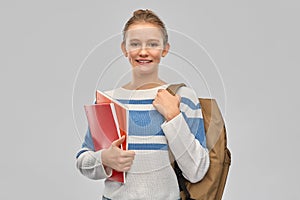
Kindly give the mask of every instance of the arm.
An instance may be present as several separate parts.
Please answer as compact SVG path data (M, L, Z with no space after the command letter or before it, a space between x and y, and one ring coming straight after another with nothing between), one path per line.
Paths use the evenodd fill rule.
M85 176L91 179L102 179L110 177L112 175L112 171L110 168L106 167L102 164L102 158L101 160L103 150L97 151L95 153L90 131L88 129L81 149L78 152L76 158L76 165L79 171Z
M183 87L178 90L178 94L181 96L180 109L180 113L168 120L161 126L166 136L171 150L176 160L184 175L189 181L193 182L197 182L203 178L207 171L209 166L209 156L208 151L206 148L206 144L204 128L203 122L202 115L199 102L197 97L192 89L185 87Z

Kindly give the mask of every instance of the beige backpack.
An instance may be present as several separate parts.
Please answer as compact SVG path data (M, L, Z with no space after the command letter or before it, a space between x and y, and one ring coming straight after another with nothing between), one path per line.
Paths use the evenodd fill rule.
M225 125L221 113L215 100L213 99L207 99L199 98L201 108L204 121L204 125L206 134L206 139L207 147L209 150L210 161L210 165L208 170L206 174L202 180L196 183L191 183L183 177L182 173L175 160L173 167L177 176L177 177L181 192L181 198L184 200L221 200L227 178L228 173L231 162L231 154L227 146L227 142ZM180 83L182 84L176 84L170 85L167 89L171 94L175 95L177 90L186 84Z

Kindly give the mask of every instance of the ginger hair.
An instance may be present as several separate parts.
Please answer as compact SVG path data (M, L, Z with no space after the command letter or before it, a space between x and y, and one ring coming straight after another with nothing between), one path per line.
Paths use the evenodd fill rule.
M165 25L161 19L152 11L148 9L142 10L144 9L140 9L135 11L134 11L132 16L126 23L123 30L123 42L125 42L126 32L129 28L131 25L139 23L150 23L157 26L161 29L163 37L163 42L165 46L168 42L168 36L167 31Z

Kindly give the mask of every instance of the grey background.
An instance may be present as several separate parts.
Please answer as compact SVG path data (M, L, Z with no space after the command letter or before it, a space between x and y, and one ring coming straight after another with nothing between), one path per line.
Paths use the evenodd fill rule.
M78 173L75 167L75 155L81 144L81 139L86 126L85 118L80 107L94 98L94 89L100 85L99 75L106 65L102 64L120 55L120 50L112 51L115 47L105 45L98 49L102 56L94 54L84 61L95 46L111 36L120 32L124 24L136 8L150 8L157 12L169 28L185 33L203 45L215 62L220 76L215 71L209 72L208 80L214 79L218 84L210 83L212 89L211 96L219 100L227 125L229 144L232 153L232 164L223 200L278 199L300 199L299 183L298 185L300 162L297 154L300 130L298 124L299 100L298 88L299 82L299 16L299 3L295 1L194 1L75 1L11 1L0 2L0 45L1 137L0 199L99 199L103 188L103 182L89 180ZM201 93L202 86L196 86L198 80L195 76L189 83ZM199 54L199 50L187 53L193 61ZM173 62L171 53L170 59L165 61L166 65ZM109 41L119 45L118 38ZM177 50L187 46L184 42ZM182 73L188 73L186 69L181 69ZM179 81L181 74L177 73Z

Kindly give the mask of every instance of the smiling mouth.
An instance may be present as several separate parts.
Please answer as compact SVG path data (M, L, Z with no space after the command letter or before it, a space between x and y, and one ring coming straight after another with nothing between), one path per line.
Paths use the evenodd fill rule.
M137 60L135 61L141 64L147 64L152 62L152 60Z

